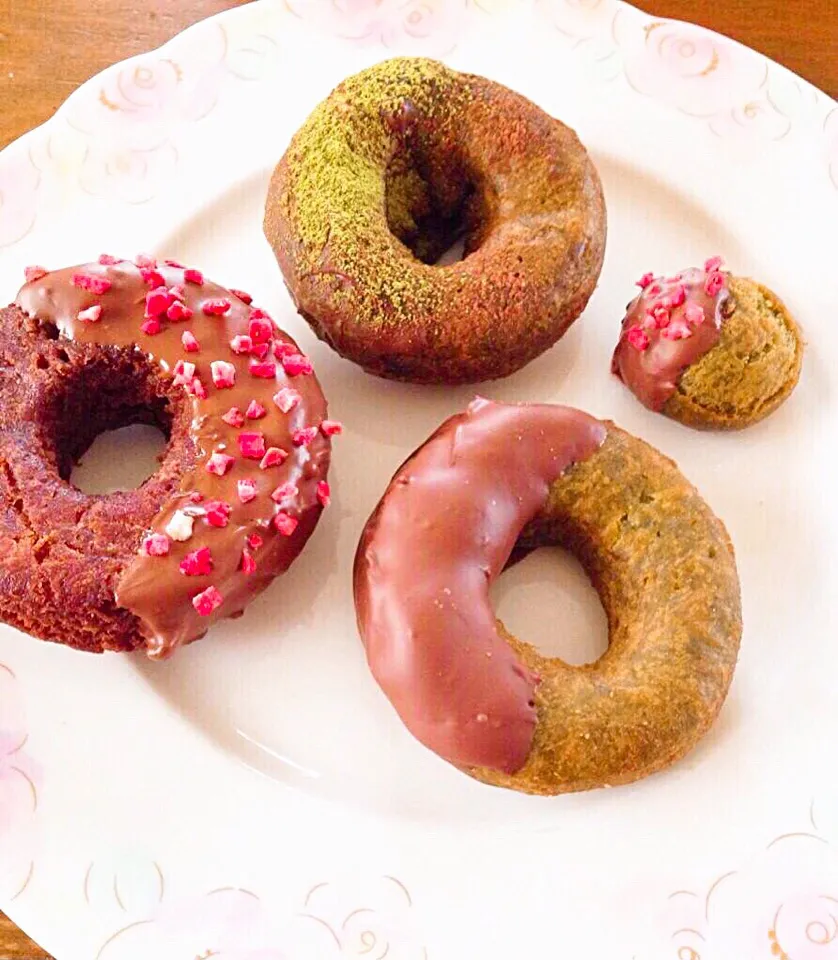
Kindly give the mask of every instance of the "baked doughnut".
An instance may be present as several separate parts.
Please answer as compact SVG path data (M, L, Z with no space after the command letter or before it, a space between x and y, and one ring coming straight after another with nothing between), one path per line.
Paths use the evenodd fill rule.
M346 79L318 106L294 138L273 174L267 199L264 226L293 299L318 336L342 355L378 376L421 383L464 383L502 377L514 372L554 344L583 310L598 280L605 247L605 208L599 176L576 134L522 96L485 78L456 72L433 60L397 57ZM433 265L458 237L465 237L465 259L445 266Z
M762 420L779 407L796 386L802 365L803 341L798 327L779 298L765 287L749 279L733 276L722 268L721 258L713 257L700 269L685 270L670 279L646 274L639 282L642 291L628 306L612 362L612 370L647 407L695 428L740 429Z
M0 314L0 618L32 635L87 651L144 649L156 659L203 635L218 618L236 615L296 558L308 539L328 498L329 436L340 427L326 418L326 402L308 361L262 310L250 306L250 296L212 284L197 270L143 256L134 263L105 255L97 263L51 272L31 267L15 304ZM170 438L159 470L137 489L100 496L87 495L68 482L72 464L101 432L135 422L156 423Z
M479 780L529 793L552 794L631 782L663 768L688 752L711 725L725 699L737 658L741 629L739 584L731 545L724 527L671 461L639 439L571 408L545 405L509 406L476 399L465 412L446 421L397 472L362 535L355 560L354 587L358 624L373 674L412 734L442 757ZM576 667L544 656L524 641L511 636L493 616L488 588L512 557L543 545L563 545L580 559L598 592L608 618L610 648L597 662Z

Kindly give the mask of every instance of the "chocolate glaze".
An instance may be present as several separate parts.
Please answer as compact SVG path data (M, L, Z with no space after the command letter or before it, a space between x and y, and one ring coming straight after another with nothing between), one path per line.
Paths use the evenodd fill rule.
M718 342L730 295L725 276L725 285L713 296L705 291L706 272L697 268L683 271L674 278L656 278L628 305L619 340L612 359L612 370L647 408L659 412L676 389L678 380L684 370L705 354ZM684 303L669 310L671 317L676 324L686 324L691 335L673 340L667 335L668 327L655 327L647 317L654 306L672 295L679 285L683 285L686 295ZM640 327L649 339L645 349L639 349L628 340L629 330ZM703 310L704 320L698 324L687 324L685 312L689 303L695 304Z
M156 268L168 287L179 285L183 291L182 302L194 312L190 320L173 322L163 319L161 332L150 336L141 331L149 287L135 264L125 261L115 265L92 264L56 271L21 287L16 303L31 317L56 326L60 336L78 341L140 350L168 376L179 360L193 362L208 395L205 400L184 393L184 402L191 405L190 437L195 447L196 466L182 478L180 490L162 504L149 532L162 534L177 509L202 507L192 501L197 494L205 501L225 501L232 508L226 527L213 527L201 515L195 517L192 536L184 542L171 541L168 556L148 556L140 551L124 570L115 590L115 602L138 616L151 658L166 658L180 645L202 636L215 620L239 613L252 597L288 568L306 542L322 509L317 493L318 482L326 479L330 456L330 440L319 432L308 446L294 446L291 435L301 427L319 427L326 415L326 402L314 374L287 377L278 361L276 375L265 379L250 374L247 355L236 355L229 346L232 337L248 334L251 307L229 291L207 280L201 285L184 281L184 269L159 264ZM241 457L236 436L242 431L264 432L266 445L283 448L290 455L282 465L262 470L258 461ZM211 549L214 569L208 576L186 576L178 568L185 555L205 546ZM243 412L254 399L268 411L262 419L246 420L240 429L230 426L220 418L233 405ZM225 602L209 616L199 616L191 599L211 585L220 590ZM214 387L210 365L216 359L232 363L236 370L235 386L223 389ZM281 386L291 386L302 396L299 405L285 415L271 399ZM74 285L70 278L79 273L108 279L112 287L99 295ZM206 471L208 457L219 450L237 458L225 477ZM250 551L256 561L256 571L245 575L240 566L248 535L257 533L265 544ZM291 537L279 534L271 522L280 510L300 521ZM229 300L232 308L223 316L205 316L201 304L220 297ZM269 494L287 480L297 484L299 494L281 503L274 503ZM257 496L246 505L239 500L237 482L248 478L256 484ZM97 303L103 308L99 322L80 322L78 314ZM180 337L190 329L200 343L200 352L186 353ZM294 344L287 335L275 328L273 337Z
M358 624L372 672L410 731L430 749L457 766L484 766L514 774L527 760L537 719L533 695L538 681L499 634L489 599L490 585L506 566L521 530L545 505L550 486L570 464L589 457L605 440L604 424L572 408L543 405L504 405L477 398L464 413L448 419L397 472L362 535L355 561L354 586Z

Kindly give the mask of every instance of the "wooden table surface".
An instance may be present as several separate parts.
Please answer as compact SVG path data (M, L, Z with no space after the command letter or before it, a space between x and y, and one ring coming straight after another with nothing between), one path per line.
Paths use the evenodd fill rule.
M0 148L49 117L77 86L109 64L157 46L196 20L240 4L241 0L170 0L160 3L131 0L0 0L0 88L3 92L0 119ZM838 99L838 0L635 0L636 5L658 16L690 20L729 35L779 61ZM0 913L0 960L43 960L47 956Z

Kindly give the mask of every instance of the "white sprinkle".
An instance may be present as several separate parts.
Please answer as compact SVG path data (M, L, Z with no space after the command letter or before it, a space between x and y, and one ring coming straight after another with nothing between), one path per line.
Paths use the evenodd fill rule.
M192 535L194 521L193 517L182 511L178 510L174 514L165 528L168 535L172 540L183 542L190 539Z

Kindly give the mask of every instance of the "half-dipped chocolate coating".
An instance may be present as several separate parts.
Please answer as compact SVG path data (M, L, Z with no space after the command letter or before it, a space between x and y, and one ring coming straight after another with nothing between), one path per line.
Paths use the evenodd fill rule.
M462 413L447 420L419 450L398 470L362 535L355 561L354 586L358 624L372 672L410 731L430 749L457 766L483 766L512 774L523 766L530 750L537 717L533 695L539 679L526 668L500 634L489 600L489 587L506 565L521 531L546 503L550 486L573 463L587 458L604 442L606 427L590 416L567 407L543 405L505 405L478 398Z
M288 376L281 357L300 354L294 342L272 324L262 356L232 350L233 337L249 337L254 312L245 300L191 271L161 263L145 268L123 261L90 264L48 273L21 288L16 302L27 315L68 340L142 352L148 361L176 380L177 362L195 363L194 378L184 377L183 400L190 408L188 439L192 444L194 466L182 476L180 486L161 506L148 531L169 542L166 555L148 555L139 537L136 554L125 566L115 588L115 603L137 615L150 657L168 657L177 646L202 636L214 621L235 614L290 565L305 544L319 516L330 455L330 439L319 429L326 415L326 401L313 373ZM185 310L174 311L175 321L158 315L159 332L144 333L150 289L160 280ZM211 551L211 571L190 576L180 570L185 557L205 547ZM217 608L202 616L192 600L209 587L219 590L222 600ZM192 531L187 540L169 537L170 522L176 513L192 515ZM232 364L234 381L229 387L213 377L212 361ZM273 399L281 388L294 390L295 405L285 413ZM207 469L213 453L233 457L222 476ZM255 452L262 446L283 451L269 467ZM199 345L197 351L186 351L183 332L190 331ZM242 413L239 427L222 418L233 407ZM273 523L279 513L289 517L284 535ZM240 436L259 433L245 455ZM289 494L275 501L270 494L287 483ZM243 503L239 482L246 481L246 496L255 495ZM252 419L243 417L247 408L256 415L260 406L265 412ZM207 508L223 504L210 518ZM314 428L309 436L298 435L304 428Z

